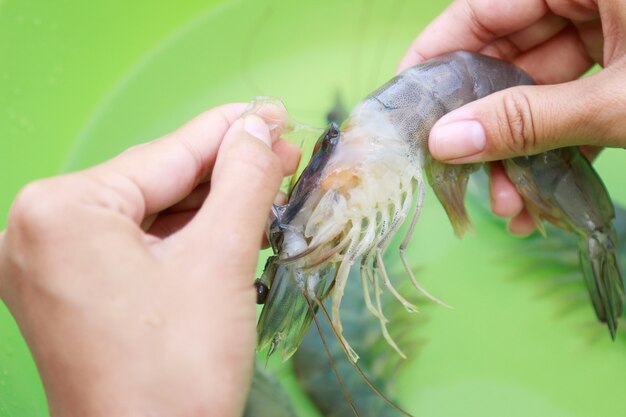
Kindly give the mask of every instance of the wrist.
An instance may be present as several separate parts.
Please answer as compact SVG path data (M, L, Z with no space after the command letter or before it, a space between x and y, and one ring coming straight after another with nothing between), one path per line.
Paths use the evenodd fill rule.
M171 385L167 383L157 383L150 387L144 387L138 390L118 389L111 389L87 387L85 390L68 391L50 395L51 390L47 390L51 417L211 417L215 416L226 417L241 416L243 410L241 405L236 404L232 396L218 398L209 390L199 390L196 381L191 380L184 384Z
M112 365L99 355L93 354L101 359L97 366L60 367L52 374L49 367L42 374L47 393L51 417L237 417L242 415L249 382L235 378L227 372L232 368L213 362L204 362L204 366L197 366L198 361L176 362L166 360L149 360L133 359Z

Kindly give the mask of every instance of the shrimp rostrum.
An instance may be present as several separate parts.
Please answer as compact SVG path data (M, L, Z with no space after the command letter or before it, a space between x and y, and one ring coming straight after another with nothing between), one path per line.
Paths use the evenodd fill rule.
M434 160L428 152L427 139L432 126L443 115L467 103L508 87L534 83L530 77L513 65L497 59L466 52L454 52L408 69L358 103L340 129L333 125L320 137L310 161L292 190L287 204L274 209L275 218L270 226L269 238L276 255L269 259L261 281L270 289L257 327L259 347L270 346L270 353L282 345L282 357L287 358L297 349L322 299L332 293L332 322L337 334L353 359L358 358L342 337L340 306L350 269L359 266L365 305L379 319L382 333L392 347L402 354L386 330L387 321L379 303L381 290L387 289L411 312L416 308L393 288L381 256L414 206L414 213L400 247L399 256L413 285L434 300L415 279L404 253L422 208L427 179L447 213L456 234L460 237L472 227L463 204L469 175L480 165L448 165ZM580 260L586 283L598 318L607 323L613 337L624 302L624 286L618 265L615 231L613 227L614 209L605 187L591 165L576 148L564 148L504 161L505 170L523 198L530 213L541 232L543 219L580 237Z

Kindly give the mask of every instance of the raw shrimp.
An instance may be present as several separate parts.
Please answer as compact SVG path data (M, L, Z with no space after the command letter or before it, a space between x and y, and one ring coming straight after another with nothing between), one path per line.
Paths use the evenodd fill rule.
M260 282L270 290L257 326L259 348L269 346L270 354L280 346L284 360L296 350L323 299L332 292L332 321L334 330L353 361L358 358L343 336L339 309L350 270L358 262L366 308L379 320L383 335L389 344L402 355L387 329L387 320L377 300L383 286L410 312L417 309L392 286L381 257L414 205L414 214L400 247L399 256L413 285L431 299L435 300L416 280L404 254L423 206L426 177L446 211L457 236L462 236L471 226L463 203L468 177L479 165L448 165L435 161L428 153L427 138L432 126L441 116L467 103L508 87L534 83L523 71L504 61L467 52L456 52L436 58L407 70L387 83L356 105L340 129L332 124L318 141L312 157L289 196L288 204L274 209L275 218L270 226L269 238L276 255L270 258ZM573 147L505 161L507 173L520 192L539 227L543 218L580 236L580 259L598 319L607 322L613 336L623 308L624 288L617 262L613 207L603 184L589 163Z

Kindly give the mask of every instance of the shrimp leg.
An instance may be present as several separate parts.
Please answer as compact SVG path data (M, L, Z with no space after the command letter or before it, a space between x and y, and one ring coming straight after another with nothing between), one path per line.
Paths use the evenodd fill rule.
M422 210L425 197L425 182L420 172L416 177L417 179L417 185L418 191L416 201L415 210L411 222L400 246L399 251L400 258L407 273L414 287L426 297L439 304L446 307L451 307L432 295L420 285L414 275L406 257L405 251L412 237L418 220Z
M378 311L380 311L381 317L380 321L381 329L384 338L391 347L404 359L406 359L406 356L397 345L391 336L388 330L387 325L388 320L384 316L382 312L381 289L379 285L377 280L375 280L374 283L375 296L377 305Z
M350 270L354 262L354 258L346 256L341 262L335 278L334 289L332 295L332 324L341 342L346 348L352 361L356 362L359 358L358 354L352 349L343 335L343 328L340 316L340 308ZM356 239L351 237L352 242L350 244L347 253L349 254L356 244Z
M410 312L417 312L417 308L411 303L402 296L395 288L389 279L386 269L383 262L382 255L384 249L380 247L376 247L376 269L380 277L387 288L402 305Z

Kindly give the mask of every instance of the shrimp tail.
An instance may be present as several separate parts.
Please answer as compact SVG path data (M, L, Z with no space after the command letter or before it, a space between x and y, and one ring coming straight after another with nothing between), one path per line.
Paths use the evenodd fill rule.
M304 289L310 294L322 298L326 285L325 274L319 271L303 271L293 264L281 264L277 257L272 257L267 263L262 280L270 283L269 293L257 325L257 345L259 350L269 347L268 356L274 353L281 346L281 357L283 361L287 360L297 349L305 335L313 319L313 315L316 311L317 307L312 311L303 294Z
M624 285L619 268L618 246L614 224L615 210L607 190L588 160L583 156L577 148L562 148L531 156L521 157L503 161L508 176L524 198L525 204L535 223L545 235L545 230L541 223L543 219L564 230L575 233L579 236L579 258L585 282L594 308L599 320L606 323L613 338L615 338L618 324L618 318L623 314L625 293Z
M597 316L599 320L606 323L613 339L615 339L618 325L617 321L622 314L624 307L624 285L618 265L619 260L616 254L617 247L615 234L612 230L607 233L602 231L597 231L585 237L581 237L579 242L580 260L586 285Z
M470 175L480 167L480 164L450 165L431 160L428 165L426 171L429 183L446 212L454 231L455 235L460 239L468 232L473 230L473 226L466 210L464 201L468 182Z

